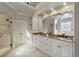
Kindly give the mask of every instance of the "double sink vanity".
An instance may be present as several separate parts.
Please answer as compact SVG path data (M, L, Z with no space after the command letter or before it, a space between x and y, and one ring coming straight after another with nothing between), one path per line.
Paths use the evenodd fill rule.
M43 33L33 33L33 38L32 43L33 41L34 46L38 48L49 55L49 56L56 57L70 57L74 56L73 53L73 45L74 47L73 42L74 44L73 40L73 36L65 36L63 37L59 35L51 35L47 36L47 34Z
M46 53L50 55L48 56L59 57L73 57L75 53L74 52L74 39L73 41L74 33L74 24L73 13L74 15L73 10L73 4L69 5L68 5L61 8L59 7L61 9L56 10L55 9L56 13L53 13L51 16L51 12L47 14L47 12L45 11L38 13L35 14L32 21L33 23L32 28L33 32L32 30L33 36L33 37L32 41L35 47L36 46L37 47ZM50 9L51 10L46 10L48 11L52 10ZM45 17L43 16L48 15ZM64 9L65 8L67 9ZM46 14L43 14L44 13Z

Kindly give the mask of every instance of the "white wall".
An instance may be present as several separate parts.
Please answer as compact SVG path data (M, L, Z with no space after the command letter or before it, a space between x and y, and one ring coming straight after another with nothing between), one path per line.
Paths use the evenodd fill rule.
M2 35L2 37L0 37L0 48L9 47L10 47L10 25L6 20L8 17L4 15L0 14L0 32Z

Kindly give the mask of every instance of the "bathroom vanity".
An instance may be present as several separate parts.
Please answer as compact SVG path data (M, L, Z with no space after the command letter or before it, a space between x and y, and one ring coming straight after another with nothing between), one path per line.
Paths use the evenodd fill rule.
M48 54L53 57L72 57L73 55L73 43L74 43L71 39L69 40L68 38L68 41L65 37L65 39L63 38L53 37L55 36L49 37L51 36L48 37L44 35L40 34L34 34L33 36L33 40L32 41L35 47L36 47Z
M32 27L33 27L32 31L33 29L33 37L32 41L34 45L35 46L42 50L43 51L51 56L56 57L73 57L74 55L74 48L73 50L74 46L74 38L73 40L74 36L74 24L73 11L74 7L73 9L73 5L70 5L63 7L55 11L56 12L51 15L51 12L49 12L50 10L45 11L41 12L38 14L37 15L35 14L32 21L33 23ZM43 15L41 14L46 13ZM65 8L67 9L64 9ZM48 12L50 13L47 13Z

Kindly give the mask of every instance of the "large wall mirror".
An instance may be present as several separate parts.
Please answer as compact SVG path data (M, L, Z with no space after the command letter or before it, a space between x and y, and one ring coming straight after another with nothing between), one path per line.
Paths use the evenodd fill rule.
M54 26L55 30L55 34L59 34L62 35L63 34L71 36L73 35L73 28L72 24L73 18L73 13L71 12L66 12L62 14L57 16L55 19L55 28Z
M66 12L57 14L50 16L43 20L43 30L45 31L42 31L46 33L51 31L47 30L50 29L52 30L52 34L61 35L65 34L65 35L69 36L73 36L73 30L74 32L73 27L73 14L71 10L70 12ZM52 28L48 28L50 27L48 25L52 24L53 24Z

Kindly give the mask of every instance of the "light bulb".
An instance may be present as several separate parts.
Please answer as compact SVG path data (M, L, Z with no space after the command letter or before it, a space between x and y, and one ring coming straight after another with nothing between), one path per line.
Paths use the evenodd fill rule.
M66 1L65 3L64 1L63 5L67 5Z

